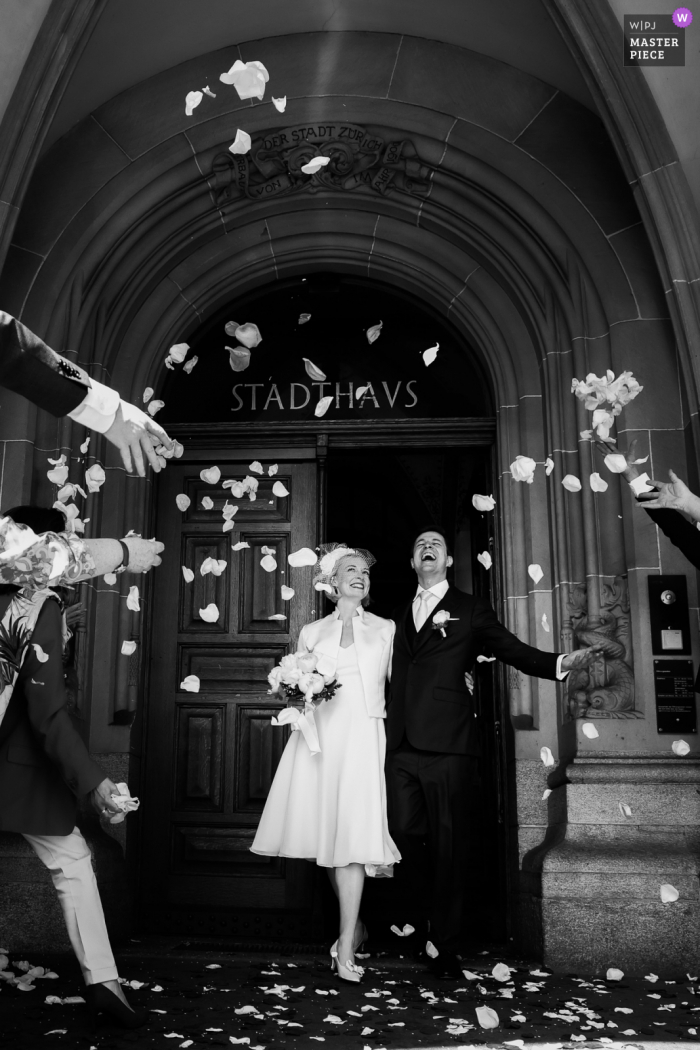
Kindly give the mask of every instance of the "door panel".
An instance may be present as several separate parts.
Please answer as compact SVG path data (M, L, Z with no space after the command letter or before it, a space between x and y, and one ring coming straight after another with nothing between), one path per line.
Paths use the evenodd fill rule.
M142 923L149 929L184 933L211 932L214 912L221 919L221 931L236 932L238 925L253 924L258 933L271 911L297 916L296 929L304 927L312 908L313 868L305 862L257 856L249 848L286 740L287 731L271 726L270 717L283 706L268 694L267 673L294 644L301 626L315 616L311 568L290 569L286 558L291 551L316 544L316 465L314 461L280 463L277 475L260 477L256 499L235 499L223 481L242 481L250 472L247 462L217 458L222 478L214 486L202 481L199 472L213 461L172 462L159 478L157 535L166 543L162 566L154 576L150 669L146 719L143 803ZM199 571L206 558L227 562L220 576ZM233 530L224 532L223 507L237 505ZM198 676L201 688L196 695L180 687L187 675ZM220 613L215 623L203 619L200 612L213 602ZM183 492L192 500L184 514L177 507L174 498ZM283 602L280 588L285 582L296 590L294 600ZM272 487L281 480L289 495L274 495ZM192 569L195 579L186 583L181 567ZM271 552L276 564L260 564ZM242 541L248 545L235 552L231 546Z

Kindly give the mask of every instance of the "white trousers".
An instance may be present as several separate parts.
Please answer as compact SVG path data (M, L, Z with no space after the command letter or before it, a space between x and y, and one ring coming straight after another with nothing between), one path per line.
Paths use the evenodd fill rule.
M69 836L38 836L27 834L22 835L49 870L58 894L71 944L81 967L85 983L89 985L118 979L118 975L109 940L99 893L92 865L90 850L77 826Z

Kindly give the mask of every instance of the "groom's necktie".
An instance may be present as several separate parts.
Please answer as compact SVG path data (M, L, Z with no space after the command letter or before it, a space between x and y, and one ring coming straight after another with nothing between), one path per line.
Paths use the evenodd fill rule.
M428 618L433 602L437 602L437 596L429 590L421 590L417 598L417 604L414 609L414 621L416 632L419 632Z

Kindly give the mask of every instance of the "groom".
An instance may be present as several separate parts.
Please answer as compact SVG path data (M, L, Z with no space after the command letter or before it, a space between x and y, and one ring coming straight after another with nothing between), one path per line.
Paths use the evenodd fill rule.
M386 767L390 831L399 849L416 908L422 900L430 921L427 949L430 969L438 976L461 978L457 948L463 919L471 800L478 778L479 732L472 700L464 680L480 653L492 654L526 674L541 678L562 680L572 668L587 665L598 651L595 647L561 655L544 652L523 643L500 623L488 600L451 588L445 576L453 562L443 530L436 528L423 531L414 539L411 563L419 584L413 601L395 612L396 626L387 717L387 754ZM431 893L426 895L424 870L426 843L429 851Z

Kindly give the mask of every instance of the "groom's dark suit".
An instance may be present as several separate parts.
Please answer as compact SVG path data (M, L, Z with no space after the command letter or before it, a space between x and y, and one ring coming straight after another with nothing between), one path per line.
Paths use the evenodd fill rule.
M459 939L463 910L463 890L467 865L470 798L478 775L476 762L480 753L479 730L471 697L465 683L465 673L472 670L478 654L493 655L526 674L555 680L558 654L543 652L520 641L500 623L488 601L450 587L429 615L421 630L416 633L411 602L398 610L387 715L387 777L390 829L405 862L401 865L430 920L430 940L439 948L454 949ZM428 901L422 873L427 842L432 870L432 901ZM453 619L445 625L446 638L432 626L434 614L444 608Z

